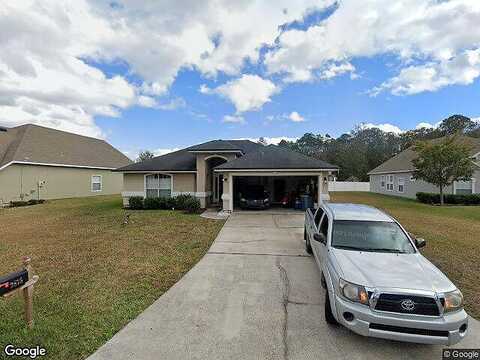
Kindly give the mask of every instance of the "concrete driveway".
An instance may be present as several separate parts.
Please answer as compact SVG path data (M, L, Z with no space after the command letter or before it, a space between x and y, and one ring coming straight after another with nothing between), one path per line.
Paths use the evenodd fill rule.
M159 359L381 359L441 359L441 346L418 345L361 337L340 326L336 327L328 326L324 320L324 292L320 285L319 273L313 259L305 253L303 239L303 214L293 213L238 212L231 216L208 253L191 271L143 313L118 333L92 356L89 360L124 359L148 360ZM480 348L480 327L478 322L471 319L469 336L458 346L464 348Z

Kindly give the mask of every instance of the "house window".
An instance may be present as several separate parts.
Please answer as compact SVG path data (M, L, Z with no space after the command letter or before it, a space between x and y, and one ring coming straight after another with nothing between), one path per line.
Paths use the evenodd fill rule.
M94 192L101 192L102 190L102 176L100 175L93 175L91 178L91 191Z
M397 189L399 193L404 193L404 184L405 186L404 178L398 178L398 185Z
M393 191L394 189L394 176L392 175L388 175L387 178L387 184L386 182L387 191Z
M473 193L473 181L471 180L467 181L458 181L454 183L455 194L460 195L468 195Z
M381 188L385 188L385 177L383 174L381 177L381 182L380 180L381 184Z
M148 198L167 197L171 197L171 176L167 175L159 174L146 175L145 185L146 187L146 197Z

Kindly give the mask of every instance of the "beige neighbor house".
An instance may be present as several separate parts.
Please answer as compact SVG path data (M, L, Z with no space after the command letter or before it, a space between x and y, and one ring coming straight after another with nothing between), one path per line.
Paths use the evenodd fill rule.
M126 156L104 141L35 125L28 124L11 128L0 127L0 204L6 205L11 201L38 199L52 199L89 196L121 193L123 182L122 175L111 171L119 167L127 165L131 162Z
M412 160L416 158L416 153L412 148L408 148L377 167L368 173L370 180L370 191L372 192L411 198L416 198L416 193L420 192L435 193L439 193L439 189L435 186L424 181L413 179L413 173L415 169ZM476 170L471 180L464 182L456 182L445 189L445 194L465 194L480 193L480 139L465 137L459 139L465 142L472 148L471 152L472 160L476 165Z
M309 194L318 202L328 199L328 176L339 170L336 166L274 145L266 146L246 140L214 140L124 167L115 170L124 174L124 188L122 194L125 206L128 206L128 201L131 196L152 197L167 197L182 194L190 194L199 198L202 207L219 206L228 211L233 211L238 203L242 189L254 185L262 185L270 194L272 204L279 203L284 196L292 192Z

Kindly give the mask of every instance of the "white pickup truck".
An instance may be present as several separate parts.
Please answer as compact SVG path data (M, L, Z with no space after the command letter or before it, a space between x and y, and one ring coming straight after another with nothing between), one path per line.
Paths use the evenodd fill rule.
M305 228L304 235L307 253L313 253L321 273L322 286L326 289L325 318L328 323L334 324L339 323L361 335L419 343L451 345L457 343L466 336L468 325L468 317L463 308L463 296L453 283L437 268L419 253L418 248L425 246L425 240L412 238L399 223L388 215L375 208L363 205L331 203L324 203L315 211L308 209L305 216Z

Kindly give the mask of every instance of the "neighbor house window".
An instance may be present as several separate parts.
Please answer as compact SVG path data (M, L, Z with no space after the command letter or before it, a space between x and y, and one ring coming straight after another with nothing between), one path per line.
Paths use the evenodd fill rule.
M381 177L381 181L380 181L381 183L381 187L384 188L385 188L385 177L383 174Z
M387 178L387 184L386 184L388 192L389 191L393 191L394 189L394 176L392 175L388 175Z
M98 192L102 191L102 176L100 175L93 175L91 178L91 191L94 192Z
M397 188L399 193L404 193L404 187L405 183L404 182L404 178L398 178L398 186Z
M167 197L171 197L171 176L167 175L159 174L153 174L148 176L147 174L145 183L146 187L146 197L148 198Z

